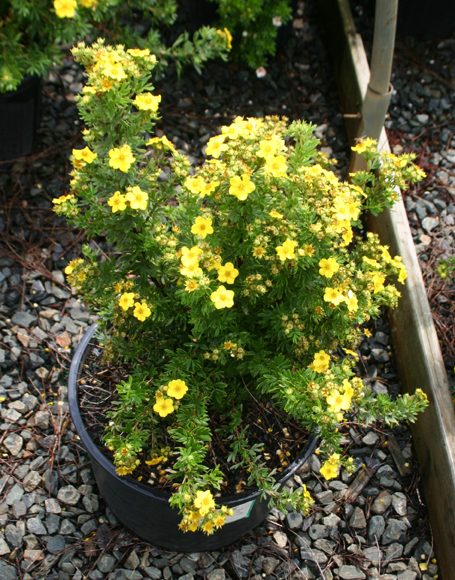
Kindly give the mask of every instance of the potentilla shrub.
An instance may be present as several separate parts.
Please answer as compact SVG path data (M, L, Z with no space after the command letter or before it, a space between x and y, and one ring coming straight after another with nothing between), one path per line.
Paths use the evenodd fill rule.
M161 55L160 61L161 71L169 62L174 62L179 70L186 64L192 64L199 71L207 60L217 57L226 59L231 45L231 35L227 29L219 30L209 27L203 27L194 33L191 39L186 31L179 35L171 46L166 46L161 37L160 28L173 24L177 15L176 0L1 0L0 8L0 93L15 90L26 76L45 74L49 68L62 60L65 45L71 45L89 35L96 36L101 30L104 35L108 32L113 40L132 46L140 45Z
M328 480L337 476L341 466L353 471L355 462L341 450L342 424L353 419L367 424L379 418L391 426L401 420L414 420L427 403L422 391L392 399L385 395L375 396L356 373L356 346L366 332L363 324L378 316L382 306L396 306L407 275L400 256L392 256L375 234L362 231L361 216L368 209L378 212L396 200L396 185L415 181L422 175L409 156L377 155L375 142L365 141L356 148L366 156L370 170L344 183L330 170L327 158L318 151L312 125L276 117L236 119L207 142L204 162L194 168L165 135L153 134L161 98L147 81L157 61L148 51L106 47L100 42L90 47L81 45L72 52L87 71L87 82L77 103L86 127L84 148L74 149L71 191L54 200L55 210L93 239L104 238L103 251L87 244L81 257L67 264L68 280L99 316L99 339L104 348L104 364L119 360L131 371L117 386L117 399L110 411L104 438L119 475L136 475L143 452L150 466L167 460L167 477L174 490L171 503L182 512L182 530L202 529L209 534L224 523L228 510L217 502L216 493L226 477L225 466L248 474L247 486L258 486L276 507L308 510L312 501L306 487L278 489L261 440L253 442L247 417L253 401L259 401L320 436L321 475ZM223 439L228 455L213 467L208 463L214 434ZM114 66L117 80L111 79Z

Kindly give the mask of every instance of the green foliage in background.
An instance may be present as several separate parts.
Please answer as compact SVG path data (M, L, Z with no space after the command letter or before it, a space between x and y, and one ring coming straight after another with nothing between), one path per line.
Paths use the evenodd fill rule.
M289 22L292 16L292 11L289 0L210 0L217 5L221 26L227 28L233 34L233 53L240 59L254 69L266 65L269 57L275 55L277 35L279 28Z
M164 44L159 30L174 24L177 6L174 0L3 0L0 4L0 92L15 90L27 75L44 75L50 67L61 61L64 53L64 48L89 35L93 38L99 35L109 37L115 42L120 42L130 46L146 47L160 57L160 69L155 69L156 74L171 62L175 62L179 70L184 64L193 64L198 71L208 59L219 57L226 58L229 50L230 38L225 31L218 31L214 28L204 27L194 33L192 39L185 31L169 47Z

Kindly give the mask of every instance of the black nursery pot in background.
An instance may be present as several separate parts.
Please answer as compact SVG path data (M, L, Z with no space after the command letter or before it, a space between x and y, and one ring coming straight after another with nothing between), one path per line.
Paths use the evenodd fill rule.
M41 77L26 77L17 90L0 94L0 161L5 161L24 156L32 152L35 144L36 135L40 120L41 104Z
M260 499L258 491L221 497L219 502L234 509L234 516L219 530L210 536L197 532L182 533L178 527L181 518L178 512L169 506L169 493L144 485L129 477L119 477L112 462L101 452L90 436L81 416L78 399L78 383L84 361L96 330L95 324L87 332L82 339L73 358L69 375L68 393L70 414L82 443L89 455L96 480L100 493L113 512L122 523L139 537L153 544L173 551L184 552L196 552L214 550L231 544L262 523L268 514L269 509L266 501ZM310 437L302 454L281 475L279 480L282 485L309 459L317 444L316 437Z

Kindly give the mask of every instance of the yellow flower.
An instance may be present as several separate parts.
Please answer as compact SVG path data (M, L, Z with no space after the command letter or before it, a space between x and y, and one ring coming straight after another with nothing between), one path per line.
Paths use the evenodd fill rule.
M157 112L158 108L161 101L161 95L154 95L149 92L138 94L133 101L133 103L137 109L144 111Z
M339 468L339 454L333 453L327 460L320 469L321 474L326 480L333 479L338 476Z
M133 316L142 322L146 320L151 314L151 310L145 301L140 302L142 303L136 302L134 306Z
M109 166L115 169L118 169L126 174L135 160L131 148L128 144L126 144L120 147L111 149L109 152Z
M134 303L135 293L131 292L126 292L121 295L119 299L119 306L125 311L129 309L134 306Z
M118 191L117 191L108 199L107 204L111 207L112 211L112 213L115 213L119 211L123 211L127 208L126 201L126 197Z
M329 407L328 410L331 412L337 413L343 410L349 410L351 403L351 398L348 393L341 393L338 389L333 389L330 393L326 398L326 401Z
M261 258L263 258L266 254L266 249L262 246L256 246L258 247L254 247L252 251L253 256L260 259Z
M85 163L86 164L90 164L97 158L97 154L96 153L91 151L88 147L86 147L82 149L73 149L72 152L73 158L77 161L81 161Z
M335 288L327 287L325 288L324 297L324 301L328 302L335 305L336 306L343 302L345 298L341 292L337 289Z
M202 249L197 246L194 246L190 248L183 246L181 249L181 261L184 266L191 265L198 262L203 252Z
M398 282L402 284L406 281L407 277L407 273L406 269L404 265L400 265L398 277Z
M235 176L230 179L229 195L230 194L234 196L239 200L242 201L246 200L249 194L255 190L255 184L251 180L248 174L243 173L242 176Z
M269 139L264 139L260 141L259 148L257 155L266 159L273 157L277 154L276 153L283 150L285 146L284 140L274 135Z
M234 292L225 288L222 284L218 289L211 294L210 299L214 304L216 309L231 308L234 303Z
M239 275L239 271L235 268L232 262L228 262L223 266L218 267L218 280L225 283L229 284L233 284L237 276Z
M375 140L370 138L366 138L362 140L356 145L351 147L352 151L356 152L360 154L367 152L375 152L376 150L376 145L377 145Z
M139 186L131 186L127 188L127 192L125 196L126 201L129 203L132 209L143 210L147 210L148 200L148 194L142 190L141 190Z
M329 369L330 359L330 355L323 350L319 350L314 356L313 362L310 364L310 368L316 372L321 374L325 373Z
M75 269L81 264L83 263L83 259L81 258L78 258L71 260L67 265L64 270L65 274L68 275L72 274Z
M205 153L210 156L215 158L219 158L222 152L226 151L229 147L224 143L225 137L224 135L219 135L213 137L208 141Z
M75 196L71 194L66 194L68 195L64 195L57 197L59 198L53 198L52 203L55 205L60 205L66 202L71 202L76 200Z
M144 58L145 57L150 56L150 50L148 49L131 48L126 51L134 57L140 58ZM152 56L153 58L157 58L153 55Z
M77 1L75 0L54 0L54 8L56 15L60 18L72 18L76 15Z
M276 247L276 252L280 260L283 262L289 259L293 259L296 257L295 253L296 245L297 247L297 242L290 239L287 239L283 244Z
M215 528L220 528L225 524L226 516L227 515L219 513L217 514L216 514L212 521Z
M206 515L215 508L215 503L212 494L210 490L204 491L196 491L196 496L194 500L194 505L198 511L201 516L205 516Z
M327 278L332 278L333 275L338 271L340 267L336 259L332 258L324 258L319 261L319 273L323 276Z
M287 170L287 162L285 156L281 155L272 157L268 157L265 159L264 172L265 174L276 178L285 177Z
M123 67L122 64L113 60L109 59L110 60L101 61L99 67L103 75L108 77L113 80L120 81L128 77L127 76ZM113 86L113 82L107 82L104 86L105 89L108 90Z
M202 530L205 534L210 535L214 533L215 529L214 522L210 520L208 520L202 524L201 528Z
M345 300L349 312L356 312L358 309L358 301L356 295L351 291L353 290L349 290L346 297L345 296Z
M214 231L212 225L212 219L209 217L206 218L199 215L192 226L191 231L194 235L196 235L202 239L205 239L207 235L212 234Z
M174 407L173 400L169 398L162 397L158 397L152 409L161 417L165 417L170 414L174 411Z
M98 0L79 0L79 4L84 7L87 8L93 8L97 6Z
M198 278L202 276L203 272L199 265L197 261L192 261L194 262L188 262L188 263L179 269L180 273L184 276L188 278Z
M190 279L185 282L185 291L190 293L198 289L199 288L199 284L197 281L193 279Z
M275 210L271 210L269 213L269 215L273 218L280 220L282 220L284 216L279 212Z
M383 273L375 272L371 277L371 279L373 283L373 288L374 294L378 293L379 292L384 288L385 276Z
M172 380L168 383L167 388L167 394L172 397L178 400L182 399L188 390L188 388L184 380L177 379L176 380Z
M184 184L187 189L192 193L197 194L202 198L209 195L216 189L220 182L207 182L200 176L195 177L191 176L185 180Z
M216 30L217 34L221 36L225 39L228 50L232 49L232 40L233 38L231 32L226 28L222 28L224 29L218 29Z

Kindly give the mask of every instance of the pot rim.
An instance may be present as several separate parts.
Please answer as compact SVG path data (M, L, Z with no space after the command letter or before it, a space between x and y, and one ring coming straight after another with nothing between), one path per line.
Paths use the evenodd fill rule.
M80 372L90 344L99 326L95 323L87 329L77 347L72 359L68 379L68 398L70 414L78 435L83 445L90 456L108 472L110 476L115 478L127 486L143 494L149 494L156 500L167 503L172 494L165 490L161 490L150 485L146 485L128 476L118 476L114 465L93 440L90 435L81 416L79 405L78 388L77 384L80 377ZM310 433L305 447L302 452L277 478L277 482L282 485L294 475L299 468L307 461L319 443L319 438L315 435ZM229 495L222 495L215 498L222 504L226 504L230 506L236 506L258 498L261 494L261 490L255 490Z

